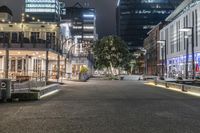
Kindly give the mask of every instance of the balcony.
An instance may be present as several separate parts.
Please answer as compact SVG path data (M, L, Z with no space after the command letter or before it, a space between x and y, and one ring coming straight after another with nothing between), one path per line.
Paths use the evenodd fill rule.
M47 50L47 49L52 51L57 52L62 54L62 46L58 43L53 42L49 42L45 40L39 39L36 40L32 39L24 38L23 41L18 42L20 41L11 40L11 41L10 45L8 42L9 42L8 40L4 40L0 39L0 49L5 49L7 47L12 50Z

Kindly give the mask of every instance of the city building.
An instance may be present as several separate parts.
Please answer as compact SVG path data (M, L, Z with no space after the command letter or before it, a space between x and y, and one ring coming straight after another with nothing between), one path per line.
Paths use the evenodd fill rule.
M130 50L133 50L138 48L143 47L143 42L146 37L148 32L156 25L161 21L163 20L173 12L173 10L184 0L118 0L117 11L117 17L116 15L117 23L117 35L121 37L129 46Z
M62 21L61 19L61 24L68 23L70 24L70 30L71 36L74 40L74 45L71 46L70 51L69 58L71 62L71 71L69 71L69 73L76 74L80 71L80 68L84 65L88 67L89 69L89 73L91 74L93 70L93 59L92 48L91 48L93 44L96 40L97 39L96 36L96 12L94 8L84 8L80 3L76 3L74 6L70 7L66 7L66 13L65 15L61 15Z
M7 78L14 79L18 78L22 76L27 76L31 78L44 78L44 77L52 79L60 79L61 77L65 77L66 69L66 65L67 59L65 54L66 52L66 39L62 33L60 27L55 23L45 24L41 23L13 23L1 22L0 25L0 78Z
M3 22L8 22L12 21L12 17L13 15L11 10L6 6L1 6L0 9L0 21Z
M62 11L61 9L61 5L63 8L64 4L63 6L64 3L61 3L57 0L25 0L25 7L24 12L26 15L24 19L24 21L37 21L54 22L59 22L60 20L60 13L65 13L62 7Z
M147 36L144 41L144 47L146 51L145 54L145 74L148 75L158 76L162 74L163 72L162 66L162 62L164 62L164 60L162 60L162 54L159 53L163 52L161 50L161 44L157 42L161 40L160 37L160 30L169 22L162 21L164 22L161 22L157 25L150 31L147 34Z
M166 44L165 43L167 58L167 71L166 75L170 78L182 77L185 78L194 78L195 76L199 76L200 54L200 1L198 0L185 0L170 16L166 18L166 21L172 21L160 31L160 38L161 40L165 40Z

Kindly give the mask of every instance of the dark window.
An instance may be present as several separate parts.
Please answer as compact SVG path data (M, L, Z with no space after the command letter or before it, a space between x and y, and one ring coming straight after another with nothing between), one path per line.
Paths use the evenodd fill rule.
M14 32L13 31L12 36L11 42L13 43L17 43L18 41L18 33Z
M46 39L47 43L51 44L55 44L55 32L47 32L46 35Z
M31 32L31 43L37 43L38 39L39 39L39 32Z

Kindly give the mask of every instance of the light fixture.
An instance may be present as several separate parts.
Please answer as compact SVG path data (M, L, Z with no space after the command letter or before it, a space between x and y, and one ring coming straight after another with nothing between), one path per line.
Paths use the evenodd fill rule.
M179 30L181 32L187 32L191 31L191 28L184 28Z
M161 40L159 41L156 42L158 43L165 44L165 41Z

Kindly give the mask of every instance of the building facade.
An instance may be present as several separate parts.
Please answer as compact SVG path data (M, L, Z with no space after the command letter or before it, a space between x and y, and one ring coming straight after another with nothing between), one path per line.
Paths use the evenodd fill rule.
M60 20L60 13L63 13L63 10L61 10L61 5L64 5L57 0L25 0L25 6L24 13L29 16L27 17L25 17L25 21L31 21L38 20L48 22L59 22Z
M71 65L72 71L69 73L72 73L74 75L78 73L83 65L86 65L89 69L89 73L91 74L93 70L93 61L92 46L94 42L95 42L97 38L96 37L96 12L94 8L87 8L81 7L83 6L78 3L77 2L74 6L66 8L66 15L61 15L62 20L61 23L69 23L71 24L70 29L71 35L74 40L74 44L70 49L69 59L71 60Z
M58 27L56 23L47 24L39 23L7 23L5 22L0 24L0 78L6 78L15 79L20 76L28 76L32 78L39 78L46 77L52 79L58 79L65 76L66 70L66 56L64 55L66 46L65 40L62 35L60 31L60 27Z
M3 22L11 22L12 21L12 17L13 15L11 10L6 6L1 6L0 9L0 21Z
M163 62L162 58L162 54L159 53L163 52L161 50L161 44L158 43L159 40L161 40L160 37L160 30L168 23L163 21L164 22L162 22L155 26L152 30L148 32L148 36L147 37L144 41L144 47L146 51L145 54L145 74L148 75L158 76L162 74L162 62Z
M178 5L184 0L120 0L118 1L117 12L117 35L118 35L128 44L130 49L134 49L139 47L143 47L143 42L146 37L148 32L156 25L161 21L165 19L168 15L170 15L177 5Z
M160 31L160 39L162 40L166 40L167 68L167 76L170 78L181 77L186 78L190 78L194 76L199 76L200 54L200 1L198 0L186 0L165 20L168 21L172 21ZM194 64L193 62L194 59Z

